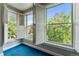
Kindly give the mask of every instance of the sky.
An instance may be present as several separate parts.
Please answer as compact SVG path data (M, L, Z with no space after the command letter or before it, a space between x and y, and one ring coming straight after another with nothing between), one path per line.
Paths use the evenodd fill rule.
M27 16L27 25L29 25L33 24L33 15L31 14Z
M55 14L63 12L67 14L71 14L72 4L68 3L64 3L66 4L62 4L58 6L52 8L52 7L47 9L47 17L48 19L54 16Z
M64 3L66 4L62 4L58 6L52 8L52 7L47 9L47 17L48 19L52 17L58 13L62 13L63 12L67 14L71 14L72 10L71 12L72 6L72 4L68 3ZM26 18L30 21L27 21L29 26L31 24L33 23L33 15L30 15ZM9 15L15 15L11 13L10 13Z
M64 3L66 4L62 4L58 6L52 8L52 7L47 10L47 17L48 19L52 17L58 13L62 13L63 12L69 15L71 14L72 10L72 4L68 3ZM32 20L33 16L34 15L29 15L28 18L29 21L28 22L29 25L33 23L33 18Z

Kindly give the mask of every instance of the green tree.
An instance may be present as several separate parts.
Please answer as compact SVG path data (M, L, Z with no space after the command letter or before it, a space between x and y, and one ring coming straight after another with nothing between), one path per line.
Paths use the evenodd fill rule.
M72 28L71 23L71 16L64 13L59 13L61 14L57 14L53 17L49 19L48 18L48 23L46 24L49 24L47 28L48 40L51 41L57 42L63 44L71 45L72 40L71 35L72 37L71 28Z
M15 38L16 36L16 22L15 15L14 17L13 15L9 17L8 26L8 38Z

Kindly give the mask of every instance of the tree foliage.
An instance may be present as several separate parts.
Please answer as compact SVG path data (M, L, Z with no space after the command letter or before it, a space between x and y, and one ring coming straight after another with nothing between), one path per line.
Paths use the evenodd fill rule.
M29 34L33 33L33 25L32 24L28 26L27 27L27 33Z
M47 25L48 23L47 29L48 39L49 41L53 41L59 43L69 45L71 45L72 40L71 35L72 37L72 33L71 30L72 32L71 27L72 29L71 22L71 16L64 13L59 13L61 14L57 14L53 17L47 20L48 21Z
M71 45L72 41L72 27L71 20L71 16L64 13L59 13L61 14L57 14L51 18L47 20L47 25L48 23L47 30L48 40L53 42L57 42L62 44ZM11 16L8 22L8 34L9 38L15 38L16 36L16 20L14 16ZM33 33L33 26L30 25L28 28L28 34Z
M10 16L9 18L8 25L8 38L15 38L16 36L16 20L14 16Z

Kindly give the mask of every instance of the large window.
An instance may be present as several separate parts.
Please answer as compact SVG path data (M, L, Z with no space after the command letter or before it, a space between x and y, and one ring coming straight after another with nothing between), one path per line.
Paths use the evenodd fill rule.
M53 7L47 9L47 34L48 42L59 44L62 44L70 46L72 45L72 4L68 3L63 4L57 5Z
M16 37L16 13L9 11L8 12L8 39L15 39Z
M31 40L33 40L33 14L28 14L26 17L26 30L27 34L26 35L26 39Z

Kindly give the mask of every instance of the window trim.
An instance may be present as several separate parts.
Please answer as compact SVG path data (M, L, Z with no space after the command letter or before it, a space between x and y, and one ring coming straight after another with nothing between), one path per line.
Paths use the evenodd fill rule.
M26 17L26 26L28 27L30 25L27 25L28 19L27 21L27 16L30 15L34 16L33 15L33 13L29 13L31 14L27 14ZM32 18L33 20L33 17ZM33 21L32 20L32 22L33 22ZM32 24L33 26L33 23Z
M27 24L27 16L29 15L33 15L33 9L32 11L25 13L25 26L28 27ZM34 23L34 19L33 20L33 25ZM32 17L33 19L34 17L35 16Z
M54 42L55 43L47 42L45 42L45 43L56 46L57 48L59 46L61 49L63 46L63 49L67 48L66 51L67 49L71 51L72 50L74 49L74 45L73 32L73 5L75 4L71 3L71 20L72 32L72 38L71 36L72 40L72 44L73 45L69 46L63 44L59 44ZM60 3L62 4L57 4L53 6L53 5L48 6L46 9L46 37L47 41L48 41L47 36L47 25L48 27L47 20L47 9L53 8L60 5L64 4L66 3Z
M16 15L15 18L16 16L16 21L15 19L16 23L16 37L12 39L16 39L17 38L17 12L16 12L12 10L12 11L8 9L7 14L8 18L9 17L8 13L11 13ZM7 20L7 26L8 26L9 18ZM7 27L7 28L8 28L9 27ZM8 34L8 31L7 32ZM9 38L8 37L8 39L9 39Z
M27 17L28 15L32 15L33 17L32 16L33 20L33 24L32 25L33 27L34 28L34 20L33 11L32 11L25 13L25 21L26 33L27 36L27 27L29 27L29 25L27 25ZM32 42L33 42L34 38L33 39L33 40L26 39L28 40ZM33 33L33 38L34 36L34 32ZM35 30L33 29L33 31Z

